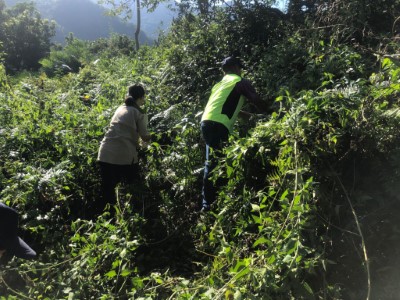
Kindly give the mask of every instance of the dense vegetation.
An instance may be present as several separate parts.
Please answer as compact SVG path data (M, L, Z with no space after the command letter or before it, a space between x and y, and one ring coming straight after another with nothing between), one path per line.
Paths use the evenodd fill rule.
M123 38L85 42L71 37L64 48L55 48L41 61L42 71L7 75L4 65L0 65L0 180L1 200L21 211L21 235L40 254L37 261L13 260L0 270L0 299L394 299L398 296L399 238L398 234L400 147L399 103L400 77L398 34L400 1L296 1L292 0L285 15L261 2L241 2L225 8L211 7L212 2L198 1L199 5L211 4L196 16L186 10L154 47L143 47L137 52L126 51L130 41ZM251 107L246 108L256 113L248 122L239 122L215 174L226 178L227 183L220 191L216 205L211 213L198 215L196 211L200 198L204 145L200 137L199 120L211 87L222 76L217 62L232 52L240 55L248 66L245 72L265 100L273 102L273 113L261 115ZM154 142L140 151L143 176L134 186L119 186L116 218L111 220L107 212L92 221L90 212L99 194L99 176L95 161L100 140L116 107L122 102L127 85L141 82L148 90L147 107ZM61 68L61 64L71 64L70 69Z

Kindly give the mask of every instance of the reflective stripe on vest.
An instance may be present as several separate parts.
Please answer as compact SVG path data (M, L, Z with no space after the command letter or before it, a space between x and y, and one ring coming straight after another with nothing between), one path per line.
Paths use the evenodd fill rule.
M241 81L241 77L237 75L233 74L228 74L223 77L223 79L212 88L212 91L202 117L202 121L209 120L221 123L228 128L229 132L232 132L233 126L237 118L238 114L242 107L244 103L244 96L240 95L240 98L238 99L236 108L229 115L225 113L225 107L224 107L236 84Z

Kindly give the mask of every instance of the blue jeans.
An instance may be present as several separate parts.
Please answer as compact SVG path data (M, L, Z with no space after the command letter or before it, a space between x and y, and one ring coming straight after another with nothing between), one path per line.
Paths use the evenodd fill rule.
M223 144L228 141L229 133L228 129L222 124L217 122L211 121L203 121L201 124L201 130L203 138L206 144L206 157L203 180L202 197L202 208L205 210L209 210L211 205L216 199L217 192L217 188L221 185L221 179L217 179L217 181L215 185L210 179L212 175L211 173L217 165L218 159L222 154ZM211 147L213 150L213 155L209 152Z

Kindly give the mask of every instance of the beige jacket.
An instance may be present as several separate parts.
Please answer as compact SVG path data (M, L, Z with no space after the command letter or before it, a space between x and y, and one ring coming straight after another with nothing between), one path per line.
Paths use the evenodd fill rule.
M148 123L148 119L147 115L142 113L134 107L123 105L117 109L112 118L109 128L100 144L100 147L97 160L103 162L120 165L128 165L138 162L138 157L137 148L139 144L139 137L149 135L147 128Z

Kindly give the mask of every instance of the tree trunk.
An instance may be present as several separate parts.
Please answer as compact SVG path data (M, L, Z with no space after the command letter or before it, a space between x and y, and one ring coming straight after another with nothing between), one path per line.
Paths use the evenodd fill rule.
M208 14L209 5L209 1L207 0L197 0L197 3L199 11L202 16L207 16Z
M137 10L137 20L135 36L136 50L137 51L138 51L140 46L139 42L139 38L141 23L140 5L140 0L136 0Z

